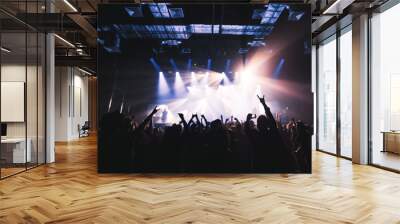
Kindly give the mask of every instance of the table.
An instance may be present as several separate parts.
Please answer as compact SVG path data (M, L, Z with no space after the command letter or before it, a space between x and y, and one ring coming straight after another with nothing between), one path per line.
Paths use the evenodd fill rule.
M383 151L381 152L390 152L398 154L400 154L400 131L385 131L380 133L383 133Z
M19 138L7 138L5 139L1 139L1 156L6 162L7 163L12 163L17 164L22 163L31 162L31 143L32 145L31 139ZM27 147L24 146L27 145ZM27 142L28 144L25 143Z

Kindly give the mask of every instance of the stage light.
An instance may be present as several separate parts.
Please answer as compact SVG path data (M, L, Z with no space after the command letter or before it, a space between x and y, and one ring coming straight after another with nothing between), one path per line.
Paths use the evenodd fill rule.
M173 46L177 46L181 44L182 42L183 41L175 40L163 40L162 42L161 40L161 45Z
M124 107L124 102L122 102L120 108L120 113L122 114Z
M109 101L108 108L108 112L110 112L112 104L112 100L113 102L112 97L114 96L111 96Z
M163 96L169 93L169 89L167 81L163 73L164 72L159 72L158 89L158 94L159 96Z

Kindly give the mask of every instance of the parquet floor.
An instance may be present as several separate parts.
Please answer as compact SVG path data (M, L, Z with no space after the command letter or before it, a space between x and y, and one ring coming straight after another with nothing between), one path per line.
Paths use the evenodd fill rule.
M313 175L307 175L144 175L122 174L96 174L96 140L92 137L80 141L57 145L57 163L40 167L7 179L0 181L0 223L214 223L354 223L400 223L400 175L368 166L352 165L350 161L336 158L316 151L313 155Z

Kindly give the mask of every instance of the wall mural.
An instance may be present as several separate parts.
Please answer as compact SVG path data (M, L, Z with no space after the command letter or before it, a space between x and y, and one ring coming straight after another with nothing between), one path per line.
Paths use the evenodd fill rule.
M313 133L313 96L311 92L311 15L309 5L272 3L268 4L201 4L146 3L142 4L114 4L100 5L98 15L98 77L99 105L98 172L237 173L311 173L311 137Z

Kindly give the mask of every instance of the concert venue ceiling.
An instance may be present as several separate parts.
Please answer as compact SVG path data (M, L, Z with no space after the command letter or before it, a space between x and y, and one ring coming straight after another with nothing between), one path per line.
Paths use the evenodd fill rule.
M98 42L108 53L124 53L129 50L129 54L139 53L141 57L147 54L149 59L153 58L162 62L163 58L167 59L166 67L171 59L178 60L184 57L186 61L192 58L205 58L197 63L193 62L193 66L209 67L209 60L214 60L221 57L232 57L241 56L244 62L248 52L255 48L268 46L269 38L281 23L295 23L305 18L304 7L294 4L289 5L280 3L262 4L255 4L250 7L239 4L179 4L157 3L146 3L148 4L114 5L107 5L107 10L103 12L101 4L99 10L104 16L98 28L99 33ZM137 43L134 49L127 47L133 42ZM310 46L304 46L307 51ZM227 61L222 67L226 66Z

